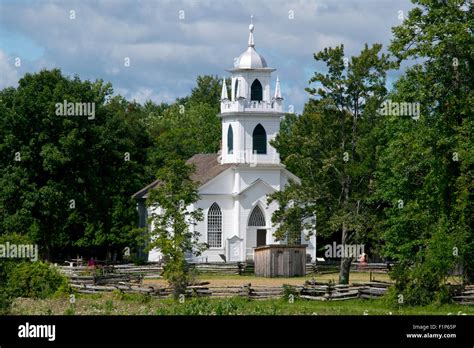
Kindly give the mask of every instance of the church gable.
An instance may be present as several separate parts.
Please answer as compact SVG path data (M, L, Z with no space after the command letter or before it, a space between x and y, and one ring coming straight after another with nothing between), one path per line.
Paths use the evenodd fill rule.
M271 193L278 191L266 182L260 178L259 178L249 185L238 194L241 195L247 193L245 192L253 191L259 188L258 187L258 186L266 192Z
M264 181L260 179L255 181L255 183L249 186L245 189L240 192L238 196L241 203L244 208L248 208L260 202L263 206L267 207L267 202L268 196L277 191Z
M232 194L234 179L234 173L231 169L229 170L224 170L220 172L220 173L209 180L203 185L200 187L199 192L201 195L212 194ZM230 169L230 166L227 166L226 169Z

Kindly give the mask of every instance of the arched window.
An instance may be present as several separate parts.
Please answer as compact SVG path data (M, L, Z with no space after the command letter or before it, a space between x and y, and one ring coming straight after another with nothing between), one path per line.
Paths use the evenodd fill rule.
M260 207L257 204L253 210L250 215L248 226L258 227L262 227L266 226L265 217Z
M220 208L217 203L213 203L208 212L207 230L208 238L207 237L209 247L221 248L222 244L222 213Z
M235 98L233 99L238 99L239 95L238 96L238 92L239 80L238 79L239 78L235 79L234 88L234 94Z
M227 150L228 154L232 154L233 152L233 130L231 125L229 125L227 135Z
M264 127L260 124L258 124L255 128L252 135L253 139L253 153L261 154L265 154L267 153L266 146L267 142L267 138L266 133Z
M263 89L261 84L259 80L257 79L255 79L251 86L251 100L254 101L262 101L263 97Z

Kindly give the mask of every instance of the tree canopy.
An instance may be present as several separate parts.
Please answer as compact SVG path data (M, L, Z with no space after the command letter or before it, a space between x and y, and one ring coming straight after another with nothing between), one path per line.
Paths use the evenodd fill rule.
M26 75L20 79L18 87L0 90L0 185L0 230L3 235L15 233L28 236L34 243L38 243L44 257L52 259L85 254L102 257L119 252L125 247L136 247L139 239L134 231L137 221L136 204L131 195L154 180L156 173L164 164L165 159L184 159L200 152L217 152L220 142L220 123L217 117L219 85L217 77L200 76L189 97L179 99L173 104L147 102L143 105L113 94L112 86L101 81L81 81L78 76L72 78L64 77L59 69ZM94 106L94 115L58 115L57 104L86 103Z

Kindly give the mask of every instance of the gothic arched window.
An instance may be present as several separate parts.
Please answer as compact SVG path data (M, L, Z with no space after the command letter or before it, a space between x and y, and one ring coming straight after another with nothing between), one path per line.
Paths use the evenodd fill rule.
M262 227L266 226L265 217L260 207L257 204L253 210L250 215L248 226L257 227Z
M220 208L217 203L213 203L208 212L207 219L207 237L209 247L221 248L222 244L222 213Z
M229 125L227 135L227 150L228 154L232 154L233 152L233 130L231 125Z
M258 124L255 128L253 132L253 153L262 154L266 154L267 152L266 146L267 144L267 139L266 132L264 128L261 124Z
M234 94L235 98L233 99L238 99L239 95L238 96L238 92L239 80L238 79L239 78L235 79L234 88Z
M255 79L251 86L251 101L262 101L263 97L263 89L261 84L259 80L257 79Z

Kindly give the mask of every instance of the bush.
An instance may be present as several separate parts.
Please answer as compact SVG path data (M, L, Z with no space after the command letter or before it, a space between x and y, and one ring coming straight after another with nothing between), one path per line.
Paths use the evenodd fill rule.
M4 289L0 287L0 315L3 315L8 314L11 302L11 300L6 293L6 292L3 291Z
M74 288L70 286L69 282L65 282L59 286L55 292L54 295L55 298L71 298L71 295L77 296L77 290Z
M20 264L25 262L24 260L4 258L0 258L0 314L8 314L13 298L10 293L9 288L9 277L15 268ZM8 243L20 245L21 244L31 244L31 241L27 237L16 234L4 234L0 236L0 244L4 245Z
M298 296L299 298L299 293L295 287L291 285L285 284L283 284L283 298L289 300L291 295L293 299L296 299Z
M403 263L396 265L390 275L396 280L395 287L385 296L389 304L397 306L422 306L434 303L443 304L451 302L453 294L452 289L446 284L444 274L436 268L429 259L425 263L412 266Z
M45 298L51 296L61 287L67 286L67 279L63 276L55 269L48 264L40 261L38 262L23 262L13 267L11 267L7 274L6 291L10 297L22 297Z

